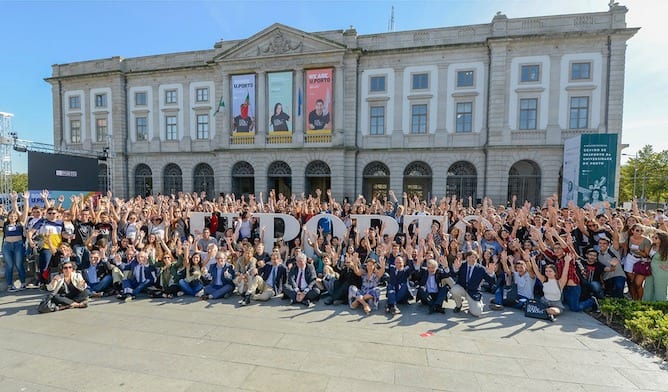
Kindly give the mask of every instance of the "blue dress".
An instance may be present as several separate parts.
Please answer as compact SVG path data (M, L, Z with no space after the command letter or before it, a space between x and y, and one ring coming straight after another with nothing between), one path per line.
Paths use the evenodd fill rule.
M380 288L378 287L380 279L374 271L369 277L369 273L365 273L362 277L362 283L360 288L353 285L349 286L349 306L355 301L356 297L361 296L370 295L374 298L366 301L372 309L377 309L380 296Z

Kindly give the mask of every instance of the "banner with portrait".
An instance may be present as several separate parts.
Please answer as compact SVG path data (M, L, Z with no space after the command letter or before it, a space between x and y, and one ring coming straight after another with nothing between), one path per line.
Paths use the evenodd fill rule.
M562 207L566 207L569 201L574 201L580 208L589 205L600 209L606 200L614 207L615 197L615 186L617 167L617 156L618 134L586 134L567 139L564 144L564 157L562 191Z
M255 131L255 111L256 107L255 92L255 74L248 74L246 75L236 75L232 76L232 131L240 133L249 133Z
M290 132L293 130L292 121L294 113L292 109L293 97L293 72L274 72L268 74L268 91L269 127L269 132Z
M333 73L333 68L320 69L308 70L306 73L306 89L305 93L306 103L306 133L315 133L317 134L330 133L333 127L332 122L333 118L332 111Z

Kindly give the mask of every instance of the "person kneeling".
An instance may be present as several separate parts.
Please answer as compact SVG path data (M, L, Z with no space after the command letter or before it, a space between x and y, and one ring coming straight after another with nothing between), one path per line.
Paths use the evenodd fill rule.
M473 251L467 251L465 255L466 263L462 265L461 254L458 254L453 266L456 279L456 283L452 290L452 295L456 306L452 312L459 313L461 310L464 297L467 301L469 306L469 313L478 318L482 313L484 305L482 301L482 296L480 290L480 286L483 279L493 284L496 278L495 274L496 266L495 262L488 263L487 268L478 263L478 255Z
M89 294L86 288L86 283L82 275L74 270L74 262L70 261L66 261L58 267L61 273L55 276L47 286L47 290L51 291L53 295L52 301L59 306L57 310L62 310L70 308L86 308Z

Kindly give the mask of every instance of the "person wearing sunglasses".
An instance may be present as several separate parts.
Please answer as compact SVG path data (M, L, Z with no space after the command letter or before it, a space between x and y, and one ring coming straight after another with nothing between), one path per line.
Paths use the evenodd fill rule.
M53 293L53 302L58 305L58 310L63 310L71 308L86 308L89 295L89 293L86 287L86 283L82 275L74 269L75 263L71 261L66 261L59 265L59 274L55 275L51 282L47 286L47 290Z

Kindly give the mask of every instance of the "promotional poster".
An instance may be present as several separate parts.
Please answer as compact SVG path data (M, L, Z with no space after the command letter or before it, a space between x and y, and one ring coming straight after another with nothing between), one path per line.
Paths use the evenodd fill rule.
M305 93L306 99L306 112L307 116L306 123L306 129L307 133L330 133L333 127L332 122L332 114L333 68L309 70L306 73L306 89Z
M294 111L292 110L293 96L293 76L292 72L276 72L268 74L268 95L269 103L268 107L269 113L269 132L291 132L293 129L292 124Z
M255 131L255 110L256 106L255 93L255 74L248 74L246 75L236 75L232 76L232 129L234 133L249 133Z

